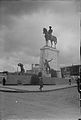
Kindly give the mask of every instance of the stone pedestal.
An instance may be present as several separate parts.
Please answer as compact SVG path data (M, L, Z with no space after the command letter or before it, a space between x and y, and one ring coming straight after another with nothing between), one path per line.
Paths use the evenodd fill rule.
M55 48L49 46L45 46L41 48L40 51L40 69L43 71L44 75L49 76L51 75L46 75L45 66L44 65L45 59L49 60L54 59L50 62L49 63L50 68L51 68L57 71L60 71L59 64L59 50L58 50Z

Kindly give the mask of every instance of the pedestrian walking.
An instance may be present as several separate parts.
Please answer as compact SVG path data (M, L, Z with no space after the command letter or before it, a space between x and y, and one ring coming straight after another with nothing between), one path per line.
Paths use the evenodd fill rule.
M81 78L79 77L76 78L77 83L77 87L80 98L79 97L80 101L80 110L81 108Z
M80 93L80 78L78 76L76 79L78 92Z
M71 78L69 78L69 85L71 85Z
M40 91L42 91L43 87L43 83L42 72L39 72L38 75L40 88L39 87Z
M5 85L6 80L4 76L3 79L3 85Z

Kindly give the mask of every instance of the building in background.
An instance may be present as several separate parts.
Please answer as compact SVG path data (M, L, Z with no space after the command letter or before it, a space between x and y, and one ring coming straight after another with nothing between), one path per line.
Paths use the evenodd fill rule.
M40 70L40 65L38 64L32 64L32 69L30 70L26 70L26 73L34 74L38 74L38 73Z
M80 76L80 71L81 65L71 65L73 66L68 66L61 68L61 73L63 78L73 76Z

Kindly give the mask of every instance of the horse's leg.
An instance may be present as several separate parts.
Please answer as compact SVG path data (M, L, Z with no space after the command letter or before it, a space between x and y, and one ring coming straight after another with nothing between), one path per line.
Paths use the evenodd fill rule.
M53 47L53 41L51 39L51 47Z
M48 46L48 40L46 40L46 46Z
M52 46L52 40L51 42L51 48Z
M48 46L48 40L46 35L45 34L46 46Z
M49 74L50 72L50 65L49 67Z

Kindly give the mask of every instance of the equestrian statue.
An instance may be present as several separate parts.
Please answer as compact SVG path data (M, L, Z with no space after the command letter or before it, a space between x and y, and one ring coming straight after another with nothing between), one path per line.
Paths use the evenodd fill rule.
M57 39L54 35L53 37L52 33L53 31L51 26L49 26L49 28L48 32L46 28L43 28L43 34L45 34L46 46L48 46L48 41L52 42L51 43L51 46L52 48L54 43L56 49Z

